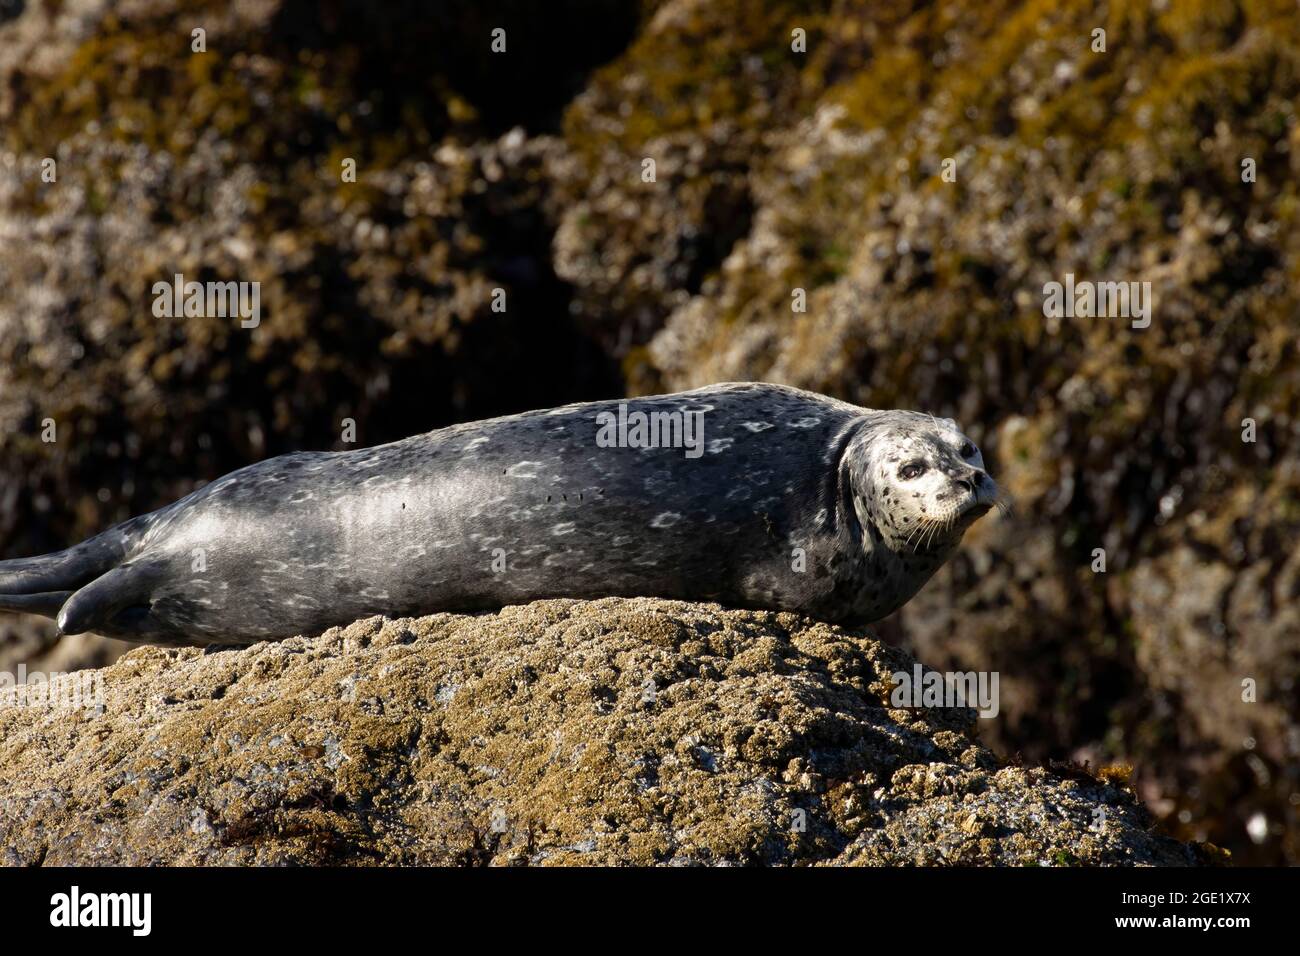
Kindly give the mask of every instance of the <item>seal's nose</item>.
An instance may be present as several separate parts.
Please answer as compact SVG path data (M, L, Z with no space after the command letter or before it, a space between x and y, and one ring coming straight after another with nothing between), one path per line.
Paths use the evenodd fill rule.
M969 494L975 494L977 489L983 486L989 479L987 473L982 470L973 469L965 475L959 478L954 478L953 481L955 485L966 490Z

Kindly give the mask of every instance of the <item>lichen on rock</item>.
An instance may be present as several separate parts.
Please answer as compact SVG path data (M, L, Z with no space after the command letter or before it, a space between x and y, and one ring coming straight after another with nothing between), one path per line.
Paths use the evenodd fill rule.
M139 647L105 670L103 711L0 706L0 859L11 864L996 864L1194 864L1205 853L1149 831L1149 816L1129 793L1101 780L1000 765L974 738L975 712L964 708L897 709L887 702L893 674L914 666L908 655L861 634L791 615L649 599L548 600L491 614L367 619L320 635L215 652Z

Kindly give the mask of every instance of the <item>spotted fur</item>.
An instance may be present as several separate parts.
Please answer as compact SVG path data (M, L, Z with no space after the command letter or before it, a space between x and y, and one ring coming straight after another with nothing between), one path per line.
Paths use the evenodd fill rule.
M241 469L156 512L133 519L65 552L0 563L0 608L55 615L64 634L90 630L143 643L245 643L315 632L365 616L484 610L551 597L654 596L796 611L833 621L877 620L908 600L952 552L966 529L997 497L978 451L962 456L967 440L953 422L910 411L873 411L797 389L767 384L722 384L688 392L628 400L628 409L649 412L701 411L704 442L698 458L678 448L598 447L598 414L617 411L618 401L586 403L446 428L391 444L343 453L304 452L281 456Z

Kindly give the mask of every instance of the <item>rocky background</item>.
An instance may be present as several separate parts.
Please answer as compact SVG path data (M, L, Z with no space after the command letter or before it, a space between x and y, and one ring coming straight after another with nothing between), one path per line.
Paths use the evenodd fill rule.
M676 389L729 378L783 381L875 407L912 407L958 418L1017 500L1014 516L981 521L958 557L881 632L938 669L998 669L1003 713L982 727L984 742L1005 758L1132 763L1137 794L1172 833L1229 848L1236 863L1300 863L1300 419L1300 193L1300 12L1292 0L1172 0L1152 4L727 0L363 3L10 0L0 3L0 557L48 551L166 502L239 465L291 449L340 448L345 417L367 445L453 422L573 400ZM150 288L178 271L190 278L262 282L263 323L251 332L226 319L155 319ZM1045 319L1042 287L1069 272L1092 280L1151 281L1156 303L1150 328L1132 330L1124 319ZM117 649L98 638L55 647L43 623L4 618L0 665L102 665ZM489 32L507 29L507 53L491 54ZM58 160L58 183L40 181L43 158ZM194 28L207 30L207 54L189 52ZM339 181L344 159L357 160L357 183ZM956 183L938 175L945 157L957 160ZM507 290L507 312L489 309L496 287ZM40 440L45 418L58 423L58 442ZM1092 572L1094 548L1105 548L1106 573ZM806 53L791 50L792 30L806 31ZM1094 29L1106 30L1106 53L1091 50ZM656 183L641 180L644 159L656 160ZM807 312L792 310L795 288L807 291Z

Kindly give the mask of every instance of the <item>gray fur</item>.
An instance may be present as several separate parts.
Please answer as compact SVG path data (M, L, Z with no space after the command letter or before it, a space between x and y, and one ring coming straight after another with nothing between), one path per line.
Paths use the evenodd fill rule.
M374 448L341 453L295 452L241 469L156 512L133 519L63 553L0 563L0 608L54 614L64 634L86 631L150 643L245 643L315 632L373 614L404 615L488 609L550 597L654 596L797 611L830 621L876 621L909 600L958 545L964 529L992 504L997 492L978 455L960 456L965 439L953 422L914 412L869 410L793 388L764 384L729 384L626 401L630 411L703 411L703 453L692 459L680 448L597 447L598 413L617 412L619 401L586 403L446 428ZM925 476L902 481L898 469L916 460L926 465ZM804 549L805 568L796 571L795 549Z

